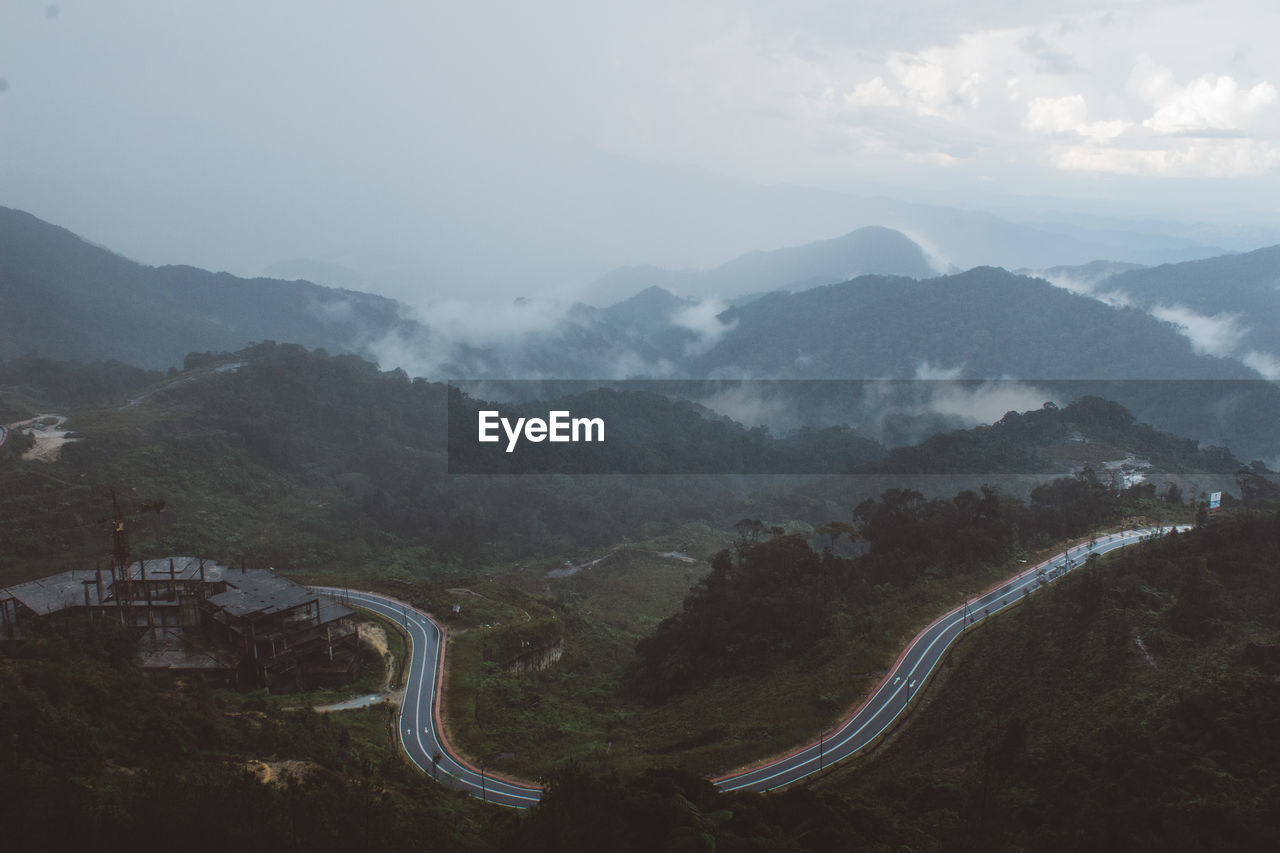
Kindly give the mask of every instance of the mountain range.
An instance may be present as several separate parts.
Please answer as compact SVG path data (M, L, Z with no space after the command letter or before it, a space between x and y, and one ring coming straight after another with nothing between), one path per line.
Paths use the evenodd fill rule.
M270 279L245 279L186 266L147 267L86 241L67 230L42 221L22 211L0 207L0 358L12 358L31 353L83 361L114 359L137 366L161 369L181 364L186 352L238 349L250 341L273 339L350 352L373 330L396 328L403 312L392 300L371 294Z
M253 341L275 340L359 355L429 378L519 379L736 378L828 380L902 379L1082 381L1184 380L1178 388L1139 383L1109 386L1113 395L1143 419L1205 441L1237 440L1240 455L1280 453L1267 425L1278 392L1272 385L1225 385L1223 380L1258 381L1280 355L1276 325L1262 320L1279 315L1280 247L1151 268L1115 263L1055 268L1040 278L988 267L935 276L928 253L904 235L888 228L863 228L837 239L745 256L710 270L680 272L641 268L613 275L611 287L637 286L638 292L600 308L580 303L561 308L539 300L518 300L502 317L476 312L474 325L495 327L483 336L466 333L456 317L428 309L415 313L387 297L296 281L247 279L180 266L147 268L20 211L0 208L0 359L35 353L64 359L117 360L151 369L179 365L188 352L236 350ZM820 427L853 422L853 414L792 392L772 407L805 412L785 425ZM741 405L729 414L751 425L780 426L766 418L753 422ZM1073 280L1075 293L1050 283ZM1099 394L1098 384L1074 390Z

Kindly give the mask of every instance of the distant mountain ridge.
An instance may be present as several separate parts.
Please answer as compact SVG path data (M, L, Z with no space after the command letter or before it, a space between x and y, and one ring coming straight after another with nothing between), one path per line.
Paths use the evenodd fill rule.
M1173 326L1142 310L1103 303L1000 268L980 267L958 274L918 278L872 274L791 293L775 290L726 310L718 298L692 298L654 284L602 309L579 303L562 309L532 300L505 307L506 315L492 318L495 330L478 336L448 313L414 319L399 303L375 295L270 279L247 280L188 267L147 268L17 210L0 209L0 360L36 353L60 359L115 360L150 368L178 366L189 351L234 351L253 341L276 340L369 357L385 366L436 379L616 379L628 378L895 379L1256 380L1259 374L1238 360L1200 352ZM742 293L805 273L834 275L856 260L925 273L925 252L901 234L881 227L791 249L752 253L702 275L738 283L725 291ZM1212 441L1243 441L1244 453L1276 454L1265 423L1250 422L1248 408L1231 402L1227 390L1181 391L1177 403L1161 403L1151 385L1112 396L1158 426ZM1172 279L1183 288L1172 293L1206 289L1206 276L1229 282L1235 268L1248 284L1255 307L1247 319L1250 334L1265 336L1273 327L1262 321L1275 296L1268 288L1280 249L1149 269L1092 264L1080 271L1105 277L1099 288L1128 284L1135 294ZM810 404L800 425L818 428L847 422L844 410ZM488 329L491 318L478 307L466 318L472 328ZM1254 422L1275 410L1270 402L1255 400ZM795 399L778 402L783 409L800 405ZM886 250L877 261L868 246Z
M850 279L864 274L881 274L928 278L939 273L920 246L898 230L877 226L866 226L839 237L781 249L750 252L712 269L698 270L669 270L648 266L622 268L606 275L592 285L593 297L603 300L614 299L658 286L683 296L714 297L728 299L745 294L781 290L798 290Z
M1180 329L1201 353L1236 358L1269 379L1280 379L1280 245L1251 251L1152 267L1101 261L1084 265L1051 268L1040 273L1052 283L1074 292L1086 293L1108 303L1136 306Z
M918 281L899 277L867 276L798 293L774 293L721 314L722 321L733 326L715 346L689 366L691 375L738 375L814 379L919 377L926 367L957 371L954 378L1162 379L1257 379L1256 375L1236 362L1197 355L1188 341L1168 326L1135 309L1115 308L1052 286L1043 280L1014 275L1000 268L980 267L959 274Z
M115 359L143 367L161 369L180 364L191 351L236 350L251 342L274 339L342 352L362 352L360 341L402 325L401 308L391 300L371 294L271 279L245 279L186 266L147 267L87 242L71 232L14 209L0 209L0 358L13 358L33 352L59 358L91 361Z
M1280 378L1280 249L1279 245L1249 252L1123 272L1105 280L1105 287L1123 294L1148 310L1162 306L1184 306L1202 317L1233 315L1234 330L1224 330L1221 351L1246 358L1251 350L1266 352L1275 362L1276 375L1269 378Z

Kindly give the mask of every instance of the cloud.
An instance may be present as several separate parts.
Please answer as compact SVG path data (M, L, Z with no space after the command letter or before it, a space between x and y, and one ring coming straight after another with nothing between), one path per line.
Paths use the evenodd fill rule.
M1124 293L1117 291L1100 291L1096 289L1101 280L1107 278L1105 274L1099 277L1088 279L1072 276L1061 273L1051 273L1047 271L1040 271L1035 274L1055 286L1075 294L1090 297L1113 307L1125 307L1132 304L1132 300Z
M924 254L927 261L934 271L940 275L944 275L958 270L945 255L940 248L923 233L909 228L898 227L898 230L911 240L916 243Z
M308 304L306 309L308 313L324 321L335 323L346 323L352 321L355 316L354 306L348 299L325 300L313 299Z
M853 107L903 108L919 116L940 117L976 107L981 103L981 90L986 80L987 60L984 55L985 44L991 37L987 34L967 34L955 46L937 46L914 52L895 51L889 54L882 67L889 72L889 82L884 74L878 74L856 84L842 95L844 104Z
M1191 341L1193 347L1198 353L1228 358L1235 352L1250 329L1242 325L1241 315L1224 313L1211 316L1200 314L1182 305L1157 305L1149 312L1158 319L1172 324Z
M1074 57L1062 51L1053 50L1038 32L1021 39L1018 43L1018 47L1038 60L1036 71L1047 74L1065 74L1076 73L1082 70Z
M785 384L780 394L770 395L761 392L775 387L770 383L741 382L729 384L696 402L749 428L765 427L775 434L781 435L805 425L797 413L795 401L786 395Z
M947 368L934 365L930 362L924 361L917 365L914 378L918 380L935 381L947 381L959 379L963 372L964 363Z
M1209 130L1229 130L1239 128L1277 98L1277 88L1264 80L1244 89L1231 76L1207 74L1180 88L1173 83L1172 76L1165 69L1151 69L1140 66L1134 72L1141 77L1135 85L1146 99L1156 105L1156 111L1143 122L1144 126L1162 134L1183 134Z
M881 76L876 76L868 80L857 84L852 91L845 93L843 97L846 104L857 107L898 107L904 102L900 94L889 87Z
M1046 400L1051 400L1053 396L1033 386L1011 381L986 382L975 388L960 382L946 382L938 383L929 406L929 411L941 415L959 417L967 421L988 424L994 423L1011 411L1025 411L1040 408Z
M696 303L679 309L672 314L671 322L675 325L693 332L699 337L685 346L686 355L699 355L711 349L723 335L732 330L736 325L736 319L726 324L719 316L729 307L717 298L707 298Z
M1256 371L1266 379L1274 381L1280 381L1280 360L1270 354L1257 351L1249 351L1240 358L1245 365Z
M437 378L461 378L465 376L495 376L503 378L544 378L524 374L521 353L527 348L558 340L577 324L572 307L550 300L533 300L521 298L514 300L476 301L444 300L422 308L406 309L403 319L407 322L363 346L383 368L401 367L414 376Z
M1059 98L1038 97L1029 102L1023 127L1031 132L1054 135L1071 134L1099 140L1112 139L1123 133L1133 123L1122 120L1087 122L1087 104L1083 95L1075 94Z
M1170 177L1240 177L1266 174L1280 166L1280 149L1264 131L1253 132L1251 125L1276 100L1277 88L1265 79L1246 88L1226 74L1204 74L1182 85L1171 71L1142 56L1132 67L1124 90L1133 102L1131 109L1148 113L1141 121L1119 119L1103 122L1088 122L1084 96L1077 94L1054 98L1038 97L1030 101L1023 127L1031 132L1062 137L1074 135L1085 138L1083 142L1054 146L1050 152L1051 163L1065 171Z
M953 108L978 106L979 88L984 79L982 73L970 67L954 52L941 49L930 49L914 55L898 54L890 58L889 66L904 91L906 101L916 112L926 115L936 115Z

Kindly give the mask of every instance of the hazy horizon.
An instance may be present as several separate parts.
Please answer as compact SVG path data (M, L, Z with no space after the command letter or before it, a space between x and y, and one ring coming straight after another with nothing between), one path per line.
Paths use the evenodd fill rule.
M712 267L746 251L804 244L875 223L900 228L925 244L939 237L913 225L911 205L941 205L988 213L1079 239L1077 263L1094 247L1113 254L1248 249L1280 241L1280 219L1270 202L1280 188L1280 61L1264 38L1280 29L1280 10L1261 2L979 3L958 7L932 0L887 8L868 3L583 5L570 3L480 9L466 5L377 3L338 9L293 2L261 4L10 2L0 14L0 204L21 208L146 264L183 263L252 277L297 259L350 268L372 290L413 303L538 295L580 299L594 279L619 266ZM979 244L963 260L1018 265Z

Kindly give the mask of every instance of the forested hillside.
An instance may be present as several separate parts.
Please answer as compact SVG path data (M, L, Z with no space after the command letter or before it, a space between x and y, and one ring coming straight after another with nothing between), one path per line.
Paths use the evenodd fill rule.
M497 476L449 476L446 458L447 388L349 356L332 356L295 346L264 344L234 354L189 356L186 370L154 383L133 385L154 376L121 366L79 367L34 359L5 364L0 403L14 420L52 411L71 416L66 425L77 439L61 448L59 461L46 465L18 460L14 442L0 449L6 483L4 528L11 544L0 557L5 572L24 569L30 577L86 552L96 531L73 526L102 515L102 494L110 488L168 501L169 512L138 531L138 546L269 565L335 569L373 559L394 575L504 561L599 546L696 519L726 529L743 516L763 512L817 526L885 488L883 478L757 479L716 476L726 472L803 471L834 474L881 471L884 449L848 430L809 430L778 439L662 396L598 391L565 404L602 405L618 441L604 444L606 466L586 471L634 471L653 458L674 476L651 478L556 474ZM953 435L891 457L897 470L999 472L1012 460L1044 460L1047 443L1092 422L1080 404L1013 417L997 427ZM1126 411L1102 408L1116 424L1096 432L1113 454L1148 451L1166 472L1231 472L1241 466L1228 455L1199 453L1193 445L1136 425ZM1020 471L1049 479L1074 467L1058 459ZM930 490L954 492L959 486L940 480Z
M532 850L649 850L688 842L730 851L918 849L940 851L1031 850L1268 850L1280 843L1280 790L1269 776L1280 756L1279 664L1280 516L1272 511L1219 519L1189 534L1161 539L1089 565L974 633L956 649L910 723L869 757L830 771L812 785L765 796L718 793L702 779L674 772L598 777L573 764L553 775L547 796L510 838Z
M362 343L400 326L400 308L391 300L370 294L327 288L305 282L242 278L185 266L150 267L137 263L21 211L0 207L0 325L0 359L9 359L33 353L62 360L100 361L113 359L137 366L161 370L180 365L188 351L236 350L254 341L279 340L341 352L363 351Z
M1280 274L1280 245L1250 252L1121 272L1106 279L1100 289L1119 292L1145 308L1182 306L1206 317L1224 318L1230 321L1228 339L1219 342L1227 351L1245 355L1250 349L1264 352L1273 360L1280 360L1280 326L1273 320L1280 315L1280 289L1276 287Z
M200 680L181 681L141 672L133 659L138 637L111 619L44 630L37 624L21 642L0 644L0 821L13 849L44 851L135 849L146 837L165 837L190 851L420 849L424 838L447 839L440 847L459 851L496 849L492 841L506 815L439 786L405 760L389 735L382 709L342 716L320 715L295 700L210 691Z

